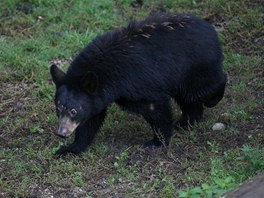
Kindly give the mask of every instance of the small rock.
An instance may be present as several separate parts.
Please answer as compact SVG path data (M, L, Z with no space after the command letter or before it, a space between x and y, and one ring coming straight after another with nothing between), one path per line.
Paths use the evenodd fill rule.
M213 131L225 130L225 125L222 123L215 123L212 128Z
M41 16L37 16L38 21L39 20L43 20L44 18Z

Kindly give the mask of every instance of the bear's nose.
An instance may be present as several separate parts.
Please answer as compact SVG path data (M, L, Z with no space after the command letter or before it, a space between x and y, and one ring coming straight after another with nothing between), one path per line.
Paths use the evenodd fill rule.
M60 137L66 138L67 136L67 129L65 128L61 129L60 128L56 134L57 135Z

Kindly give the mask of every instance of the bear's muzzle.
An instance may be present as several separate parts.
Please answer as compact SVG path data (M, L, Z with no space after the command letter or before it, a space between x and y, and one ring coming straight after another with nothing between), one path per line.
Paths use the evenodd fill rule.
M74 121L69 117L67 116L63 116L65 117L60 117L59 120L59 128L56 134L57 135L64 138L69 137L79 125L80 124Z

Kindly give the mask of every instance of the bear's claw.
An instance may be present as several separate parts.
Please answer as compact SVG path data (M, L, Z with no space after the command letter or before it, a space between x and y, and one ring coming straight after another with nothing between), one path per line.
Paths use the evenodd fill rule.
M60 158L65 156L70 153L71 154L77 155L81 153L82 151L82 149L80 148L81 147L75 144L72 144L68 146L64 146L59 149L56 153L57 158Z

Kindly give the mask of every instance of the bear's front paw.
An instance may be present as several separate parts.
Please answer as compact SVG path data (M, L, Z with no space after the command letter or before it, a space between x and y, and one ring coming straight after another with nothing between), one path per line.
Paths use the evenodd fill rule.
M56 153L56 156L59 158L63 157L70 153L71 154L77 155L81 153L81 152L85 150L86 149L82 149L80 146L73 143L74 144L72 144L68 146L64 146L59 149Z

